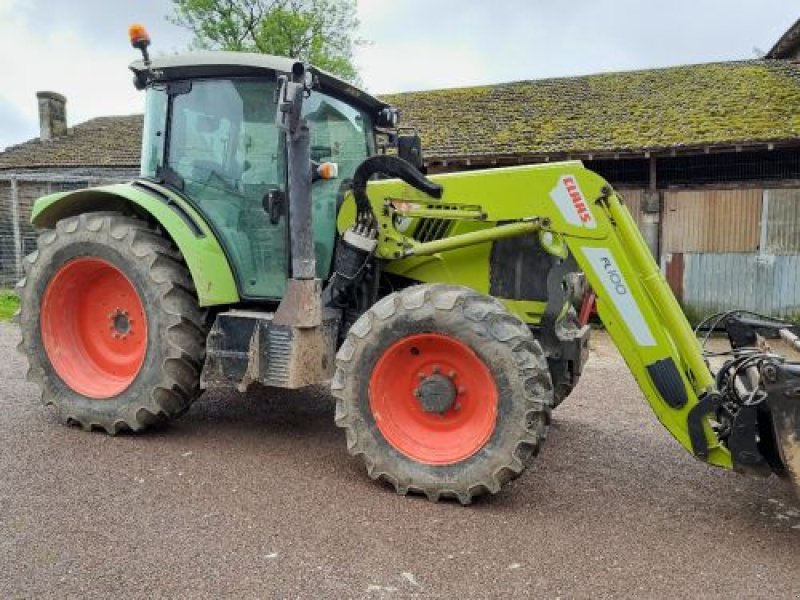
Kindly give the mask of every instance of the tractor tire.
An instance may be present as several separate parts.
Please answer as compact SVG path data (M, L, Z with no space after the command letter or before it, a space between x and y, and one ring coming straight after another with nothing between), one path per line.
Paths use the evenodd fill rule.
M19 349L29 358L28 379L41 387L43 403L54 408L58 419L63 423L114 434L126 430L139 431L151 425L181 415L200 394L200 374L205 355L206 324L203 311L199 307L190 275L175 247L144 221L114 213L87 213L59 221L54 229L43 232L37 240L37 250L25 258L25 278L17 285L21 302L20 323L22 338Z
M352 455L361 457L371 479L388 481L399 494L422 493L431 501L452 497L465 505L481 494L498 492L504 484L520 475L541 447L549 428L553 391L545 356L524 322L508 312L499 301L463 287L437 284L413 286L381 299L354 323L337 355L337 367L331 388L336 399L336 424L345 430L348 450Z

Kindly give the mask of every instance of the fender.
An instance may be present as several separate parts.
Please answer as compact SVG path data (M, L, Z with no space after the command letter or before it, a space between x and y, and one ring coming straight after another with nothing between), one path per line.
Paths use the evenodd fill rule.
M33 207L31 221L36 228L52 229L59 220L90 211L126 211L150 217L162 227L178 248L186 262L196 288L200 305L206 306L236 303L240 300L233 271L220 243L207 222L187 201L167 188L148 180L129 182L48 195L37 200Z

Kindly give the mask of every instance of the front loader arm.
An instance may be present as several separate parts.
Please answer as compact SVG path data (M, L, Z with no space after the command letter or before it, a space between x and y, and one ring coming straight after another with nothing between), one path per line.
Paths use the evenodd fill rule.
M705 364L701 348L628 210L623 206L620 198L603 179L576 161L570 162L448 174L430 177L445 190L438 201L396 180L372 182L367 190L381 229L376 256L401 264L436 260L447 268L449 254L517 235L538 235L541 245L554 255L565 256L567 248L596 292L598 313L659 420L682 445L695 456L715 465L732 468L731 453L719 441L709 421L718 400L711 371ZM475 228L466 232L427 242L417 240L398 225L404 220L427 217L472 222ZM350 219L345 208L340 226Z
M732 467L730 452L720 444L707 419L713 412L716 395L713 378L704 360L701 348L675 297L659 269L629 212L622 204L619 196L608 186L594 202L586 202L586 209L592 218L608 226L608 235L601 239L588 239L565 234L565 241L596 293L598 314L622 355L658 419L688 451L712 464L725 467Z
M580 167L560 171L545 196L537 198L536 209L543 230L562 240L596 292L598 314L619 350L658 419L683 447L696 456L712 464L724 467L732 467L731 454L719 441L708 419L713 413L715 397L714 380L705 362L700 345L632 217L616 193L594 173Z

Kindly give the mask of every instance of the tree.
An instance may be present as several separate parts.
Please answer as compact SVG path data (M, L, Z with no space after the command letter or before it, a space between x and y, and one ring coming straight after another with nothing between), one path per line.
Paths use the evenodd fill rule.
M353 49L362 41L353 37L359 25L356 15L356 0L173 0L173 15L167 18L173 23L191 30L194 35L193 44L196 48L255 52L278 55L301 59L352 82L357 82L358 76L353 61Z

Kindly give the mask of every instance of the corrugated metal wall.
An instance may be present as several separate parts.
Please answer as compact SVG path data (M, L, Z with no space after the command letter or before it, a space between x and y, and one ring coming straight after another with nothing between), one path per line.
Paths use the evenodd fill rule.
M752 252L758 249L762 203L762 190L756 189L735 190L668 191L664 193L662 253L689 252Z
M800 255L762 255L746 253L690 253L683 255L684 267L684 277L683 304L689 316L694 319L710 313L741 308L773 316L794 319L800 317Z
M793 254L800 253L800 189L767 189L764 197L768 210L766 252L773 254Z
M31 210L36 199L50 193L127 180L136 176L136 170L108 169L95 169L91 175L77 175L71 172L22 172L18 173L0 172L0 288L10 287L23 276L21 258L36 249L37 234L30 223Z
M779 317L800 318L800 189L745 189L741 190L685 190L664 192L664 207L662 227L662 268L690 318L695 319L711 312L741 308Z

